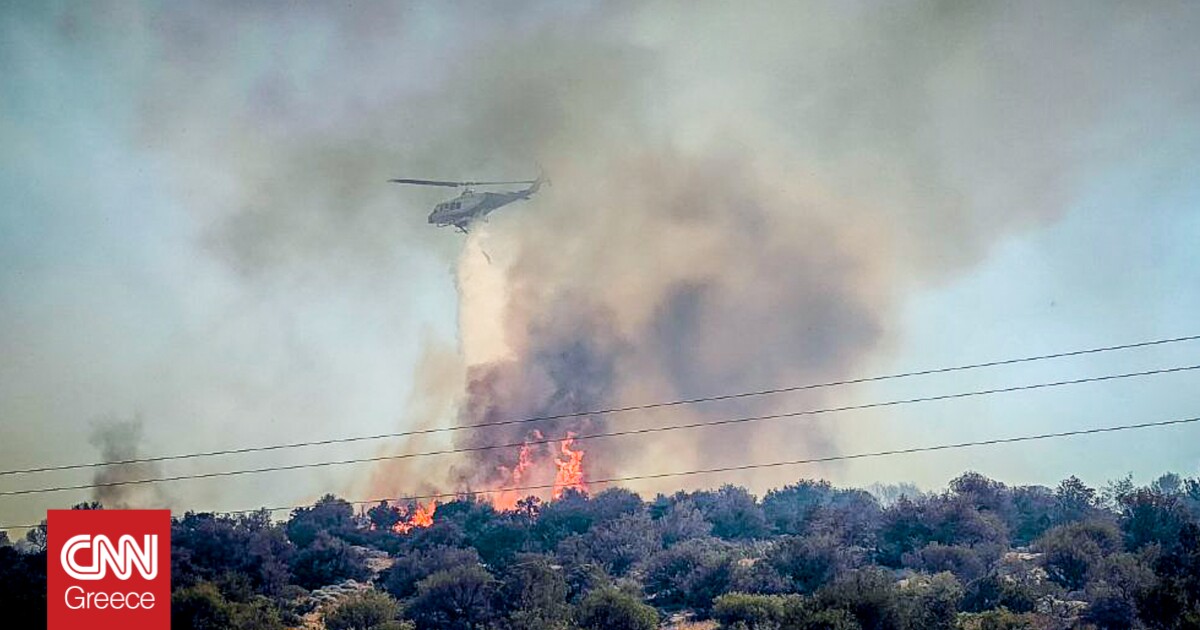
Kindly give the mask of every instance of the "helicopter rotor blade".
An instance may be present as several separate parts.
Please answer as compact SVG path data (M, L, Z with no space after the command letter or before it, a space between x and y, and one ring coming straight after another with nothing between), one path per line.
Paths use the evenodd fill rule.
M469 182L462 182L463 185L470 186L482 186L501 185L524 184L532 184L536 182L536 180L514 180L510 181L491 181Z
M506 185L517 184L533 184L536 180L489 181L460 181L462 182L435 180L413 179L401 178L403 179L390 179L389 182L401 184L432 186L449 187Z
M446 187L457 187L470 184L463 182L459 182L432 180L412 179L390 179L389 182L393 183L413 185L435 186Z

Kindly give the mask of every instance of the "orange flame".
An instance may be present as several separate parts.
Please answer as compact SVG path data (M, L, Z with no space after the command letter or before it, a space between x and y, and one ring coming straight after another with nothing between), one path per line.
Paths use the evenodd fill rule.
M511 468L502 465L497 468L498 477L503 480L499 489L489 492L488 498L495 509L503 511L516 510L520 502L528 496L542 493L530 491L546 487L550 454L536 447L546 443L540 431L532 431L517 451L517 460ZM553 454L552 460L556 470L551 494L553 499L558 499L569 489L587 493L588 488L583 467L584 450L575 447L575 433L569 431L566 437L559 441L559 453ZM392 529L399 533L407 533L419 527L430 527L437 504L434 500L427 506L416 505L409 517L398 522Z
M533 447L528 442L521 446L518 453L518 461L509 474L508 479L497 494L492 497L492 505L499 510L509 510L515 508L518 501L526 496L523 492L515 489L521 487L521 483L529 469L533 464ZM542 440L541 432L534 431L531 435L530 440Z
M397 522L393 527L393 531L400 533L407 533L417 528L423 528L430 527L433 523L433 519L437 506L437 500L431 500L428 505L422 506L418 502L412 513L407 519Z
M585 452L581 449L576 450L572 449L575 434L569 432L566 438L560 442L560 448L563 458L555 457L555 463L557 471L552 497L557 500L568 489L574 489L586 493L588 490L584 476L582 464Z

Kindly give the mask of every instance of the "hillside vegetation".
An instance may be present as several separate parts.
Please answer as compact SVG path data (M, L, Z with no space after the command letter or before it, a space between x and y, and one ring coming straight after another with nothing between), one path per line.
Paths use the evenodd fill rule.
M172 533L173 627L177 630L220 628L268 630L303 626L336 630L420 630L647 629L666 624L745 629L823 629L1200 628L1200 481L1167 474L1145 488L1123 479L1096 490L1071 477L1055 487L1005 485L972 472L956 478L945 492L929 494L879 487L874 494L806 479L757 497L737 486L644 499L620 487L590 495L572 492L551 503L528 498L511 511L498 511L485 502L464 497L438 506L431 525L397 533L412 507L381 504L358 512L344 500L329 495L277 523L265 512L236 516L190 512L174 520ZM44 530L32 530L22 542L0 542L0 603L33 619L44 619L45 573Z

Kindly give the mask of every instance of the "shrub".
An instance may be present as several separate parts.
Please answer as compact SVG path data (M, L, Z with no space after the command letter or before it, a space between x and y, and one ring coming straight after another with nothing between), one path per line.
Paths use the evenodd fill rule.
M294 555L291 567L296 583L305 588L312 589L350 579L363 580L369 575L362 553L341 539L333 537L321 531L311 545Z
M981 612L997 608L1003 608L1018 613L1030 612L1035 609L1038 594L1032 586L1024 582L992 574L968 583L962 603L963 610L974 612Z
M710 539L693 539L678 544L654 555L648 560L645 570L645 587L652 596L656 605L661 607L684 606L695 608L703 613L710 607L714 598L728 591L734 575L734 560L730 549L718 541Z
M1071 523L1050 529L1036 543L1036 548L1043 553L1042 563L1052 581L1070 590L1082 589L1086 584L1093 569L1103 558L1120 550L1122 546L1121 534L1114 524L1093 521Z
M944 572L933 575L918 575L908 579L898 591L901 611L905 627L926 630L954 630L957 626L957 615L959 606L963 596L963 590L957 579L950 573Z
M397 618L400 608L398 602L388 595L377 591L367 591L342 600L324 615L324 622L327 630L376 630L380 626Z
M785 537L776 542L768 552L765 559L778 573L790 582L791 590L803 593L811 593L858 564L852 553L839 543L838 539L831 535L815 535L811 536L791 536Z
M463 566L476 566L480 564L480 557L473 548L459 548L442 545L437 545L427 549L418 549L399 555L392 566L385 571L379 579L381 586L394 597L403 599L412 596L416 591L416 584L436 572Z
M265 597L255 596L246 602L229 602L213 583L202 582L195 585L178 589L173 593L171 603L171 627L177 630L283 630L284 626L275 607Z
M497 582L486 570L478 566L460 566L452 569L436 572L418 583L416 595L409 603L407 613L421 629L472 629L488 625L495 616L493 601Z
M844 577L818 591L814 598L820 609L839 609L849 612L865 630L880 630L901 627L896 588L888 572L877 568L868 568L851 572Z
M658 623L658 614L655 609L641 602L632 596L613 589L602 589L591 593L581 602L578 617L579 626L587 630L654 630Z
M729 593L715 598L713 606L713 617L725 628L736 628L748 630L774 630L780 627L784 614L786 597L778 595L758 595L742 593Z
M903 556L903 566L925 572L936 573L948 571L965 583L983 576L986 570L986 563L978 551L969 547L956 545L944 545L937 543L931 544Z

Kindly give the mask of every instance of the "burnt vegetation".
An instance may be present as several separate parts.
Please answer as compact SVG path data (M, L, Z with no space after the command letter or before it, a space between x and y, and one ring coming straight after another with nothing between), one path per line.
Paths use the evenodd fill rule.
M430 525L394 531L409 506L356 506L329 495L278 523L265 512L242 515L187 513L172 521L173 627L178 629L327 627L333 629L647 629L670 624L745 630L825 629L1200 628L1200 481L1168 474L1142 488L1123 478L1096 490L1071 477L1054 487L1008 485L968 472L939 493L866 491L834 487L823 481L803 480L757 497L737 486L645 498L618 487L588 495L573 491L550 503L528 498L508 512L467 497L439 505ZM17 542L0 537L0 600L31 623L45 618L45 531L39 527Z

